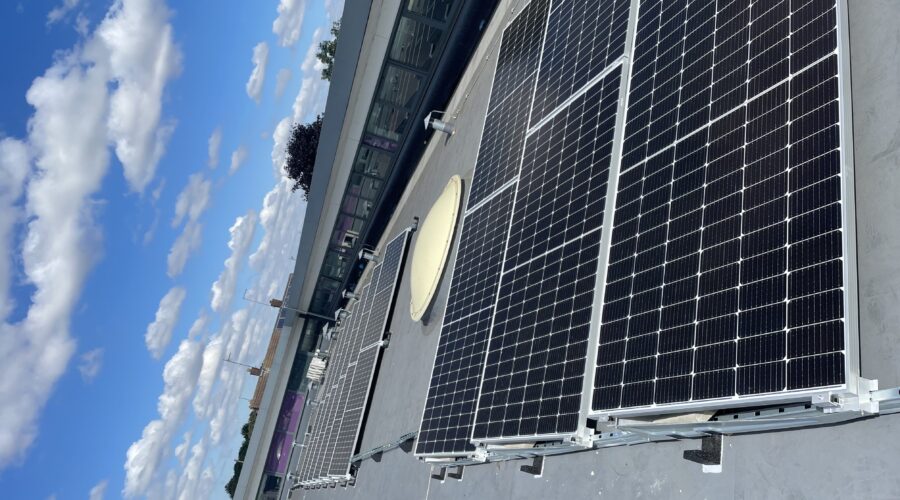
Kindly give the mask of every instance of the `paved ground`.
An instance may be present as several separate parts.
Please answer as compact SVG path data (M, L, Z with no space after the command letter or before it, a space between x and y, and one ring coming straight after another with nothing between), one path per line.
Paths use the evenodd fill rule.
M682 450L698 448L699 441L666 442L577 453L547 458L541 478L520 473L518 461L467 467L463 481L448 480L442 483L429 479L430 467L397 449L384 455L382 462L364 461L355 487L295 492L295 498L320 499L427 499L504 498L526 499L641 498L900 498L900 476L895 472L900 455L900 415L891 415L838 426L772 433L726 437L722 474L702 474L700 466L681 459ZM853 49L854 120L856 164L862 358L863 376L880 379L882 387L900 385L900 205L900 126L897 122L900 87L900 55L879 50L882 46L900 47L900 3L893 0L851 0L851 38ZM430 324L413 323L408 316L409 288L402 284L392 327L393 336L380 371L362 448L369 449L418 428L431 370L450 276L445 276ZM415 181L413 194L398 210L397 227L407 224L415 216L423 216L453 173L470 180L491 82L491 65L473 81L470 94L457 119L458 134L438 147Z

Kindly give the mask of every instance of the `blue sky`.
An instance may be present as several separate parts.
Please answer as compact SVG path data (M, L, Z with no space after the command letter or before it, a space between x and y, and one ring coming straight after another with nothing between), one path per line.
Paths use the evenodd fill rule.
M247 419L246 401L256 381L240 368L221 362L227 356L251 364L260 362L274 322L275 310L240 300L245 289L259 301L281 294L299 239L305 205L279 172L291 123L309 121L323 109L328 86L320 77L313 50L342 10L342 1L277 0L221 3L165 0L13 0L0 4L0 56L5 68L0 88L0 243L7 249L0 264L0 432L0 491L8 498L221 498L240 442L239 428Z

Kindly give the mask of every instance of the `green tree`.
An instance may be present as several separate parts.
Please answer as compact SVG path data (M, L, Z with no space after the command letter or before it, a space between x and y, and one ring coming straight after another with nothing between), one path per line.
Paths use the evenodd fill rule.
M304 199L308 198L322 123L322 115L318 115L312 123L304 124L295 124L286 148L286 161L284 167L287 176L295 182L291 190L303 189Z
M241 433L244 439L238 453L238 457L233 467L233 475L225 486L225 490L232 499L235 493L237 484L242 470L243 464L249 444L250 437L255 423L257 413L254 409L249 415L248 422L243 425L241 429Z
M316 55L319 61L323 63L324 66L321 72L322 79L331 81L335 53L337 41L339 35L341 24L340 20L333 23L330 31L333 36L332 40L326 40L319 43L319 48Z

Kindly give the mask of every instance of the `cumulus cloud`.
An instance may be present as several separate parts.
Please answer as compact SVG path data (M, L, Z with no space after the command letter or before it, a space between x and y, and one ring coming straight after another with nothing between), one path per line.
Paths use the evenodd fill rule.
M190 255L199 249L202 239L202 225L198 219L209 207L211 188L211 181L205 177L203 173L195 173L190 176L187 184L177 198L175 208L175 214L171 224L173 228L178 227L186 220L184 227L171 248L167 258L167 274L171 277L178 276L183 270Z
M184 433L182 442L176 446L175 451L175 455L178 460L180 465L184 466L187 455L192 437L192 433L193 432L189 431Z
M248 151L245 146L241 145L232 153L231 158L229 170L229 175L233 174L243 165L246 160L248 156Z
M269 49L266 42L261 42L254 46L252 60L254 67L246 85L246 91L248 96L258 104L260 101L265 77L266 69L268 62Z
M175 127L171 121L161 125L162 95L167 82L180 71L181 56L173 40L173 28L168 22L170 14L164 2L155 0L124 0L114 3L103 22L97 28L95 36L106 50L107 57L103 62L107 64L110 78L115 85L110 97L108 124L109 138L114 143L116 154L123 166L125 177L132 189L139 192L152 180L158 163L165 151L165 146Z
M284 47L288 47L293 45L299 40L305 12L306 8L306 0L280 0L277 10L278 14L272 28L274 34L278 35L279 39L279 44Z
M275 96L278 100L284 93L288 84L292 77L292 71L287 68L283 68L279 70L276 76L276 81Z
M202 242L202 224L198 222L189 221L174 242L167 256L167 274L171 277L175 277L181 274L191 254L198 250Z
M157 408L159 413L159 418L150 422L144 429L141 438L130 446L126 454L124 495L129 498L145 494L154 482L161 464L168 455L170 442L184 420L202 364L202 342L185 339L180 344L178 350L166 364L163 373L164 389L158 400Z
M213 169L217 167L219 162L219 153L222 141L222 127L217 127L210 136L208 140L208 166Z
M205 460L208 452L208 439L205 435L201 440L194 444L191 450L191 455L178 481L178 500L192 500L200 498L209 498L211 491L213 475L211 468L202 469Z
M92 197L99 189L110 164L109 145L113 145L131 190L141 191L152 178L172 125L161 125L161 100L166 84L178 71L180 55L173 43L168 8L159 0L129 0L114 3L95 31L70 50L58 52L51 66L33 81L24 98L35 109L27 124L27 148L34 161L30 177L10 191L15 194L24 187L25 200L21 210L27 216L21 248L22 282L32 287L30 303L22 318L13 323L8 322L9 282L0 293L0 307L5 308L0 325L0 359L6 360L0 378L0 398L6 402L0 410L0 469L21 458L37 434L36 421L54 386L67 367L76 347L69 331L72 311L77 303L88 272L102 252L100 232L94 222L96 202ZM8 254L13 254L8 229L0 232ZM19 211L2 208L4 224ZM5 177L4 192L19 179ZM9 280L9 265L6 261L3 279ZM10 195L5 193L1 203L9 203Z
M283 169L286 159L286 147L289 140L292 128L292 123L290 118L284 118L278 123L272 136L273 142L273 146L271 154L273 169L273 174L276 179L282 178L284 174Z
M89 500L103 500L108 486L108 480L102 480L91 489L89 493Z
M205 211L208 207L210 198L211 186L211 181L207 179L202 173L194 173L189 178L188 183L179 195L176 201L175 211L175 215L172 221L172 228L179 226L186 217L189 220L197 220Z
M183 287L177 286L170 289L163 297L160 302L153 322L148 325L145 335L145 342L148 350L155 359L159 359L163 354L171 339L176 324L180 315L182 305L187 293Z
M104 349L102 348L98 348L82 354L78 365L78 369L84 382L89 384L98 376L102 366Z
M224 352L224 343L221 337L216 337L207 344L204 350L202 367L197 384L197 391L193 401L193 406L196 416L201 419L207 416L208 406L212 392L213 386L218 375Z
M47 14L47 24L48 26L56 23L60 21L70 12L78 6L80 0L63 0L62 4L55 7Z
M294 101L292 109L293 113L293 123L304 123L308 121L312 121L316 115L320 114L324 109L325 101L324 96L329 86L322 79L317 76L312 76L303 78L300 90Z
M228 244L231 254L224 263L224 269L212 286L212 294L211 307L214 311L222 313L228 310L234 297L237 278L254 237L258 218L255 211L251 210L245 215L237 218L229 230L231 236Z
M322 40L325 31L323 27L318 27L313 33L310 44L307 50L306 54L300 68L306 73L310 73L313 72L320 73L324 67L324 63L319 60L317 56L319 45Z
M21 210L15 205L22 195L25 179L30 169L31 157L26 143L13 139L7 138L0 140L0 247L10 249L13 244L12 239L13 229L20 220L22 215ZM8 256L13 253L10 251L0 259L0 319L5 318L12 309L13 305L11 298L4 296L12 281L12 268Z

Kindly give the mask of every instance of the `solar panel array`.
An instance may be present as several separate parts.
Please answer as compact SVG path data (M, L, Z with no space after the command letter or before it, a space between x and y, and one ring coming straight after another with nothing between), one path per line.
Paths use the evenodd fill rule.
M617 413L654 408L709 407L711 400L763 401L763 396L795 397L811 389L838 387L847 382L845 232L837 0L605 0L534 0L523 9L504 31L417 448L419 456L464 455L474 452L473 442L533 441L577 432L587 414Z
M297 475L302 484L314 484L350 478L351 459L357 448L381 353L381 344L389 322L408 245L410 230L405 230L387 244L379 263L374 266L368 283L362 287L358 302L347 307L349 315L337 330L337 335L329 349L331 356L319 394L315 412L310 420L309 435L305 440Z
M602 320L593 407L602 410L691 402L844 384L844 307L836 1L728 2L642 0L641 4Z
M577 430L597 273L608 178L620 84L620 66L607 75L527 138L515 202L481 389L474 435L476 439L567 433Z

